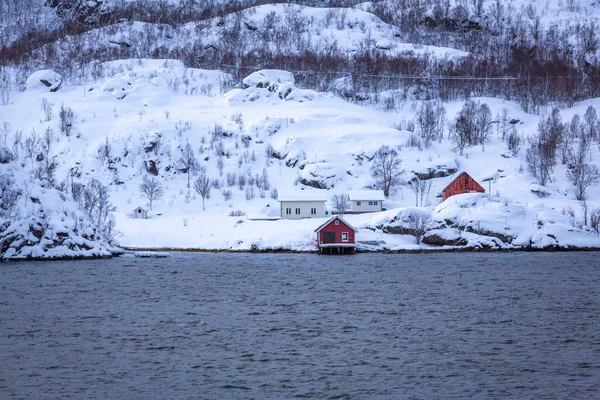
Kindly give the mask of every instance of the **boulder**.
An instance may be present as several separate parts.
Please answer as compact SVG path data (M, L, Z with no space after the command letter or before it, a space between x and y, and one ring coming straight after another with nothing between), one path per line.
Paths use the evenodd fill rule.
M29 76L26 82L26 90L30 91L33 90L40 90L38 89L46 90L50 92L56 92L60 87L62 83L63 79L61 75L52 70L41 70L35 72Z
M265 69L254 72L242 80L244 88L253 87L266 88L273 83L295 83L293 74L287 71L281 70L269 69Z

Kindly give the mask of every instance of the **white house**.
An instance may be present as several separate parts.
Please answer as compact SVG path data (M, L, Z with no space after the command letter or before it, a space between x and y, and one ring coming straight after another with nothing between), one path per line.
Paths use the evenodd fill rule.
M141 207L138 207L133 210L133 217L136 218L147 219L147 210L146 210Z
M325 193L321 193L316 191L280 191L278 199L280 203L281 217L285 219L319 218L325 217L325 204L328 197Z
M386 199L382 190L349 190L349 199L351 203L351 211L354 213L358 213L375 212L382 211L383 205L383 201Z

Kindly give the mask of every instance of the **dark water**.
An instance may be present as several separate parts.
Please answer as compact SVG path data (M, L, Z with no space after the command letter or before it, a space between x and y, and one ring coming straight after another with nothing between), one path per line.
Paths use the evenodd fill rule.
M170 259L129 259L94 261L0 264L0 399L126 399L349 398L409 399L414 398L562 398L600 398L600 261L597 253L366 255L335 257L308 255L194 254L173 255Z

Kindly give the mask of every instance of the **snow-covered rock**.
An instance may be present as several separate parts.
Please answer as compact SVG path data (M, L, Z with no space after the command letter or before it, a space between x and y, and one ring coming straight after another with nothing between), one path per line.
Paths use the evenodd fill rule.
M102 86L102 90L110 93L114 95L118 99L122 99L127 96L127 91L130 86L128 82L123 79L115 77L107 80Z
M15 163L0 164L0 198L2 202L0 209L0 259L64 259L110 257L114 249L70 196L55 189L43 187L38 179L30 181L22 166Z
M268 69L264 69L254 72L245 78L244 78L242 82L245 88L252 87L265 88L271 84L275 82L280 83L289 83L294 84L295 82L293 74L290 72L282 70Z
M56 92L60 87L62 83L63 79L61 75L52 70L41 70L35 72L29 76L26 82L26 90L30 91L33 90L41 90L39 89L47 90L51 92Z
M513 204L509 201L489 198L488 194L463 194L450 197L434 210L433 219L423 239L423 243L438 246L453 246L488 249L511 248L527 248L540 249L553 248L598 247L598 237L592 233L576 227L575 221L567 215L562 214L540 203L531 205Z

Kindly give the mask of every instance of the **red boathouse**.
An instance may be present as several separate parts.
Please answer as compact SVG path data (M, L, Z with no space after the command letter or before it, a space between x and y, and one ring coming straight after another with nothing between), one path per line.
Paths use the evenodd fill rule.
M450 197L454 195L466 193L475 193L473 192L485 193L485 189L466 172L462 172L445 188L443 190L443 201Z
M317 244L322 255L323 254L343 254L354 253L355 249L356 249L355 240L356 229L342 218L336 215L327 221L315 230L317 234Z

